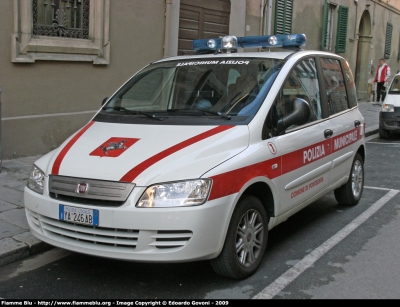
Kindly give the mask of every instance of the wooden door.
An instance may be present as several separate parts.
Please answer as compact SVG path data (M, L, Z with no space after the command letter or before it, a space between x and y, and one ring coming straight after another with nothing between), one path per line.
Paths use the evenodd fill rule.
M179 27L178 46L178 55L187 54L194 54L192 46L192 41L195 39L210 38L219 38L217 37L228 35L229 33L230 1L226 0L181 0L180 9Z

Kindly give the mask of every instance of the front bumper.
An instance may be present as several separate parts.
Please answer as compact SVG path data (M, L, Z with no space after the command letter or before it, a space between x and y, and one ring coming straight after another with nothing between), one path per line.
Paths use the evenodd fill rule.
M395 108L395 112L380 112L379 117L379 126L381 129L393 131L400 131L400 108Z
M103 257L144 262L179 262L211 259L216 257L221 251L233 209L234 200L236 195L233 195L207 202L201 206L176 208L136 208L134 199L143 192L140 188L135 188L133 194L122 207L98 207L65 202L61 204L99 210L99 226L95 227L64 222L58 219L60 201L45 195L40 195L25 187L24 198L27 220L33 234L41 240L54 246L81 253Z

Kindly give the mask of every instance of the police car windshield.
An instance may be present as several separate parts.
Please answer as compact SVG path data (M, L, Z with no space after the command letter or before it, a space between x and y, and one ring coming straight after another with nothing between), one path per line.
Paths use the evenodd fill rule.
M260 58L223 58L219 57L215 59L206 58L202 59L186 59L179 61L171 61L158 63L150 65L129 80L109 101L100 112L111 114L118 114L119 109L145 112L168 118L179 116L192 116L209 118L213 116L219 116L221 120L233 117L246 117L253 116L258 110L283 64L283 60ZM207 112L199 112L200 109Z

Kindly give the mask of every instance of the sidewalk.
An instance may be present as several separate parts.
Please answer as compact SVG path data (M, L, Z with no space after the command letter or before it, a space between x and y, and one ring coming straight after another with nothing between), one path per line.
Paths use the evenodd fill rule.
M23 191L32 165L40 156L25 157L12 160L5 160L2 162L0 176L0 267L12 262L22 259L50 248L51 246L37 239L30 233L28 224L26 219L23 201ZM379 114L380 107L374 105L370 102L359 102L359 108L365 119L366 125L366 137L378 132Z

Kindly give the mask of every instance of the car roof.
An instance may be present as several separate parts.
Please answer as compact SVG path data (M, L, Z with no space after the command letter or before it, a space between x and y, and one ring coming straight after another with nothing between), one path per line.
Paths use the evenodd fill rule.
M301 50L297 51L293 50L286 50L284 51L275 51L253 52L246 52L228 53L206 54L185 55L169 57L158 60L152 63L158 63L177 60L182 60L205 59L214 59L230 57L231 58L244 58L242 57L251 58L257 58L276 59L283 60L292 55L296 55L296 57L299 57L315 55L328 56L338 58L344 58L334 53L315 50Z
M156 63L174 60L189 60L196 59L213 58L211 59L220 58L224 58L228 57L235 58L241 58L245 57L250 58L267 58L280 59L282 60L293 53L293 51L286 51L282 52L247 52L229 53L207 54L186 55L170 57L159 60L154 63Z

